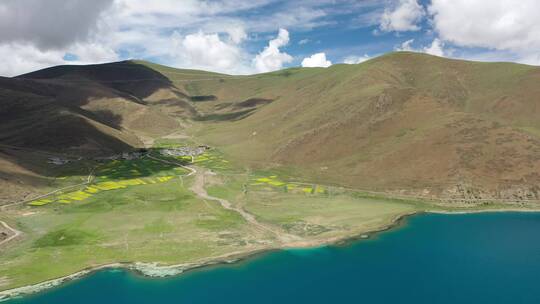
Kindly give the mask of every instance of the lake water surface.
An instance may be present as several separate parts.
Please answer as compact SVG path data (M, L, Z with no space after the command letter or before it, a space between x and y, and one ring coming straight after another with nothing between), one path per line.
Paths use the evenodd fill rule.
M373 239L354 242L345 246L298 250L289 250L266 253L236 264L215 266L192 271L174 278L160 279L149 279L124 271L102 271L45 292L5 302L9 304L28 303L115 303L282 303L495 303L540 303L540 213L483 213L481 214L454 215L424 214L410 217L402 227L377 235Z

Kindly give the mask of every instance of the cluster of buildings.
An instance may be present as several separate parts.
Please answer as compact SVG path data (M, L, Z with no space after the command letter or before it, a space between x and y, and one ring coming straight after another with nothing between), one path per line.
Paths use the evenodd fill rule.
M148 152L146 149L139 149L139 150L131 152L125 152L104 157L96 157L93 159L97 161L116 160L133 160L141 158L145 156Z
M207 150L211 148L205 145L200 146L189 146L174 148L168 148L160 150L160 154L164 156L171 156L175 157L182 156L189 156L194 157L203 154ZM112 160L134 160L139 159L143 157L148 153L148 149L140 149L130 152L125 152L108 156L94 157L93 160L101 162ZM67 158L57 157L49 157L48 163L56 165L64 165L71 161L75 161Z
M206 150L211 149L207 146L203 146L191 147L188 146L184 147L161 149L160 153L165 156L176 156L174 157L183 156L192 156L190 157L197 156L203 154Z
M48 159L48 163L56 165L62 165L67 164L70 160L65 158L57 157L49 157Z

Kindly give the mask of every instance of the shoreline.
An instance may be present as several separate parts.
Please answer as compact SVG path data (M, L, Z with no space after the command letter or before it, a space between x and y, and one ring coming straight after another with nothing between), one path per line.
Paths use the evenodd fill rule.
M528 208L501 208L497 209L489 209L481 210L483 209L473 210L456 210L452 211L446 210L427 210L423 211L424 213L441 214L453 215L454 214L466 214L489 213L506 212L529 213L533 213L540 212L540 209Z
M148 278L162 278L180 275L185 272L216 265L237 263L254 257L258 255L267 253L278 250L313 248L325 246L345 246L357 241L371 238L372 235L385 232L399 227L408 217L425 213L453 215L501 212L540 212L540 209L528 209L522 208L506 209L469 210L459 210L455 211L445 210L417 210L395 216L389 223L378 228L362 232L358 231L351 235L330 237L326 239L294 242L282 244L274 247L270 246L266 247L250 249L243 251L238 251L214 257L204 258L195 262L167 265L160 265L156 262L152 263L144 262L117 262L85 268L72 274L38 283L1 291L0 292L0 302L27 295L38 293L87 276L99 271L109 269L119 269L131 271Z

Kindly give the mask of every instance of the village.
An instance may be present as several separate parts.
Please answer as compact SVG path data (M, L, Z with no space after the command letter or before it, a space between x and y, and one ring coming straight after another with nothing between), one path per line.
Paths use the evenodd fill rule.
M159 150L159 153L164 156L180 157L185 156L195 157L202 154L206 151L210 149L210 147L205 145L200 145L198 146L185 146L174 148L164 148ZM105 156L93 157L89 159L99 162L105 162L113 160L134 160L142 158L148 155L150 151L147 149L142 148L135 151L118 153L109 156ZM58 156L48 157L48 163L59 166L67 164L73 162L79 161L83 159L82 157L74 158L62 157Z
M205 145L199 145L201 146L193 147L187 146L175 148L169 148L160 150L160 154L164 156L171 156L176 157L189 156L194 157L203 154L205 151L210 149L211 148Z

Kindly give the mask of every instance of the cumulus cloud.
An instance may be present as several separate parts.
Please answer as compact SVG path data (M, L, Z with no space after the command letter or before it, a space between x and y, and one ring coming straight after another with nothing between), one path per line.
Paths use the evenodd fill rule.
M97 38L102 25L100 19L105 12L112 7L112 0L98 0L94 1L76 0L52 0L48 1L30 0L7 0L0 2L0 55L4 60L0 68L0 75L11 76L54 65L68 63L63 57L68 53L76 54L76 60L68 62L72 64L98 63L118 59L117 52Z
M317 53L303 59L301 63L302 68L303 67L328 67L332 65L331 61L327 60L326 55L324 52L320 52L322 53Z
M395 47L395 51L408 51L413 52L426 53L432 55L443 57L447 55L447 53L444 48L444 44L439 38L435 38L429 46L425 46L420 48L413 47L414 39L407 40L403 42L400 46Z
M240 74L277 70L291 62L293 58L282 49L290 40L282 31L261 51L252 49L259 38L279 28L309 32L319 27L339 24L366 27L379 24L378 31L387 32L417 31L424 25L433 41L413 48L413 40L395 48L446 56L450 55L479 60L507 60L540 65L540 24L537 20L540 2L536 0L432 0L428 1L410 0L321 1L239 0L217 0L213 1L183 0L181 4L174 0L149 1L145 0L1 0L0 5L0 54L4 60L0 68L0 75L14 75L53 65L67 63L93 63L132 58L148 59L176 67L195 68ZM348 62L360 62L364 57L343 58ZM305 39L298 41L296 46L319 41ZM74 61L63 60L68 52ZM354 21L349 20L351 14L359 17ZM373 49L381 54L385 49Z
M231 37L231 42L227 42L216 33L207 34L200 31L196 33L187 35L183 37L177 32L172 36L175 46L175 50L173 54L178 59L178 64L182 66L203 69L210 69L223 72L232 71L240 72L238 69L242 68L243 54L241 49L235 42L242 41Z
M416 31L421 29L417 24L421 21L425 14L424 8L415 0L399 0L397 4L390 8L387 8L381 16L380 21L380 29L385 32L389 32L394 31L398 32L405 31Z
M244 28L237 26L229 28L226 30L228 34L230 39L233 43L238 44L242 42L246 39L247 39L247 34L244 29Z
M432 21L434 29L441 39L462 47L480 47L495 50L513 52L520 62L535 64L539 64L540 46L540 23L538 19L540 8L540 1L534 0L523 0L519 1L505 0L488 0L478 1L456 0L433 0L428 9L429 13L432 17Z
M440 39L436 38L432 41L432 44L428 47L424 47L423 50L425 53L433 55L442 57L445 56L445 52L443 48L444 46Z
M111 6L113 0L95 0L91 1L81 0L50 0L46 1L36 0L5 0L0 2L0 40L3 44L10 43L30 43L42 50L58 49L79 42L87 40L97 26L98 18L102 12Z
M8 60L4 60L0 68L0 74L7 76L14 76L55 65L66 64L89 64L115 61L119 59L115 51L98 44L75 44L64 50L57 50L53 49L47 50L42 50L32 44L26 43L5 43L0 45L0 58L8 58ZM68 53L77 54L76 59L68 62L63 58Z
M414 43L414 39L410 39L405 41L399 46L394 49L397 51L417 51L412 46L413 41Z
M433 26L442 39L463 46L482 47L498 49L521 50L528 48L540 49L540 25L538 21L540 9L540 1L534 0L522 0L518 1L508 0L489 0L479 1L457 0L433 0L428 9L433 18Z
M253 0L248 2L240 0L212 1L184 0L180 5L178 1L164 0L149 2L145 0L47 0L0 0L0 50L8 56L3 57L7 63L0 65L0 75L10 76L53 65L67 63L72 64L134 58L151 58L165 64L181 67L203 67L210 70L244 73L254 71L250 64L250 58L244 59L244 51L239 45L247 39L247 35L243 17L235 16L239 12L267 5L270 0ZM69 62L63 59L67 53L72 54L77 60ZM179 41L178 35L170 34L177 31L183 35ZM221 53L223 58L216 59L215 53ZM179 50L187 52L180 56Z
M353 55L345 57L343 61L343 63L348 64L358 64L366 61L372 58L369 55L365 54L362 56L357 56Z
M284 52L281 52L280 48L287 45L289 42L289 33L286 29L280 28L278 34L278 36L274 39L270 40L267 46L254 58L253 63L254 66L258 72L266 72L278 70L282 68L284 64L291 62L294 59L290 55Z
M62 52L53 50L43 51L40 50L36 47L30 44L12 43L0 44L0 57L5 59L0 67L0 73L5 76L13 76L53 65L57 65L63 63L62 58L64 54Z

